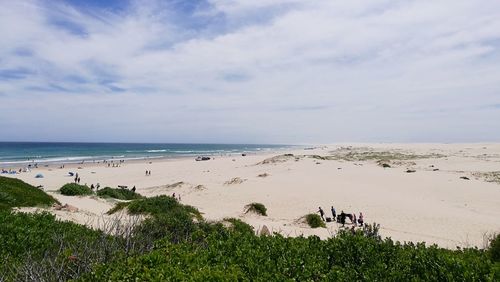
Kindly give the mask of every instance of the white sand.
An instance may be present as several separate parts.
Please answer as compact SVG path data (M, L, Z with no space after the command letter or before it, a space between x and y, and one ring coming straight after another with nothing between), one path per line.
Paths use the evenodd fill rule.
M484 235L500 231L500 184L487 182L482 178L473 177L472 172L500 171L500 144L347 144L342 146L367 147L377 150L394 150L422 154L443 154L447 157L410 160L398 165L384 169L376 164L376 160L362 161L320 160L304 158L271 164L256 164L275 155L259 155L219 157L209 161L197 162L192 158L186 159L162 160L127 162L116 168L100 164L87 164L81 169L76 169L77 165L66 165L66 169L58 169L56 165L15 176L33 185L44 185L45 189L60 201L77 207L81 210L75 213L54 211L60 218L86 223L89 217L99 217L114 205L114 201L98 199L94 197L66 197L55 192L60 186L73 180L68 171L79 172L82 184L100 183L101 187L123 185L136 186L138 192L146 196L180 194L183 203L192 205L200 209L206 219L217 220L227 217L240 218L258 228L266 224L271 231L278 231L291 236L316 234L325 239L339 229L336 223L327 224L328 228L312 229L296 221L307 213L316 212L320 205L330 217L330 206L334 206L339 214L341 210L351 213L363 212L367 223L376 222L381 225L381 233L396 240L433 243L449 248L472 246L484 247ZM244 206L252 202L262 202L268 209L268 217L244 214ZM343 145L331 145L312 150L298 150L286 153L328 156L334 150ZM223 184L235 177L241 178L244 183L228 185ZM45 178L33 178L39 172L44 174ZM167 186L177 182L185 183L176 187ZM152 176L145 176L145 170L152 170ZM407 168L415 169L416 173L406 173ZM205 189L195 189L196 185L203 185ZM257 177L266 172L268 177ZM466 175L470 180L459 179Z

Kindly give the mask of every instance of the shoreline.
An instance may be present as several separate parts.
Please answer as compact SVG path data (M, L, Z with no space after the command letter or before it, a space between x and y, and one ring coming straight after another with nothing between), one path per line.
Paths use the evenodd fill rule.
M291 150L295 150L305 147L300 145L282 145L286 147L276 148L265 147L262 149L236 150L226 151L208 150L190 153L170 153L165 151L166 155L157 156L153 155L122 155L108 156L104 155L88 156L64 156L38 159L12 160L0 161L0 169L5 168L11 168L15 167L22 168L33 167L35 164L40 167L54 165L68 165L75 164L79 165L98 164L109 162L117 162L124 161L128 162L135 161L164 160L172 159L193 158L200 156L216 157L233 156L244 154L250 155L255 154L276 153ZM219 146L224 144L215 144Z

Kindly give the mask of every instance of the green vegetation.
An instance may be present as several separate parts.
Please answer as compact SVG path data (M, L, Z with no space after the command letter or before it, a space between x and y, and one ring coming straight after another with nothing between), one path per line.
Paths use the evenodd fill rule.
M113 198L123 200L130 200L142 198L142 196L141 195L137 193L127 189L123 189L106 187L96 192L99 197L108 198Z
M253 212L263 216L267 216L267 209L263 204L254 202L245 206L246 212L244 213Z
M405 281L492 281L499 277L495 272L493 264L482 251L473 249L450 251L433 246L427 247L423 244L410 244L402 245L389 239L382 241L369 238L357 233L342 232L337 237L322 241L317 236L292 238L285 238L279 235L259 237L248 233L236 233L220 231L211 233L202 241L183 242L176 244L166 241L159 241L156 249L149 253L123 261L99 266L82 280L89 281L157 280L174 281L215 281L220 280L229 281Z
M93 194L93 192L88 186L76 184L77 183L68 183L61 187L60 190L61 194L69 196L84 195L89 195Z
M477 172L473 173L474 176L478 178L480 178L487 182L490 182L500 184L500 171L494 171L490 172Z
M22 207L45 206L49 206L57 202L55 199L41 190L18 179L11 178L5 177L0 176L0 210L10 209L13 207Z
M126 232L118 234L112 230L124 230L118 227L107 232L116 236L107 235L103 232L91 230L77 224L57 221L53 215L14 213L0 211L0 243L3 247L0 251L0 256L5 263L0 264L0 278L7 281L28 280L60 280L77 279L81 281L216 281L221 280L266 281L497 281L500 277L500 266L491 259L491 250L465 249L451 250L411 243L401 244L388 239L381 240L376 236L368 236L363 232L341 232L336 236L327 240L321 240L315 236L308 237L286 238L279 235L269 236L255 236L251 227L237 219L225 219L231 225L227 227L220 223L194 222L190 221L180 222L159 212Z
M398 151L378 151L371 148L362 148L341 148L331 152L330 151L331 155L325 158L332 160L359 161L368 161L372 160L374 161L385 162L393 160L400 160L398 161L407 160L423 159L434 158L441 158L446 156L439 154L417 154L409 153Z
M91 271L93 264L100 262L105 262L119 257L119 253L126 249L122 239L106 235L102 232L91 230L83 226L74 223L57 221L54 215L47 213L31 214L6 211L0 212L0 256L1 260L0 267L0 280L13 281L51 281L64 280L75 277L87 272ZM116 243L120 246L113 247Z
M315 214L309 214L305 216L305 220L306 222L311 228L326 227L325 223L323 221L319 215Z
M489 253L490 256L493 261L498 262L500 263L500 233L495 235L490 242Z
M117 204L114 208L109 211L108 210L108 214L112 214L122 209L127 208L129 214L137 215L138 214L147 214L156 216L179 217L187 217L191 218L194 217L199 220L201 220L202 216L196 208L189 206L180 204L175 198L168 196L162 195L154 197L138 199L130 202Z
M317 236L286 238L280 235L266 236L256 236L252 227L238 219L226 219L222 222L206 222L195 208L181 204L171 197L159 196L151 198L143 198L117 204L114 210L127 209L130 214L141 214L148 215L145 219L129 222L125 225L115 221L104 222L102 231L93 230L79 224L57 221L54 216L47 213L29 214L4 210L0 212L0 281L63 281L68 280L91 281L322 281L500 281L500 236L494 236L488 250L468 249L449 250L423 244L393 242L390 238L382 240L378 234L379 225L366 225L364 229L354 232L342 231L334 237L322 241ZM316 225L325 225L318 214L310 214L305 219ZM22 186L21 190L31 190L29 186Z

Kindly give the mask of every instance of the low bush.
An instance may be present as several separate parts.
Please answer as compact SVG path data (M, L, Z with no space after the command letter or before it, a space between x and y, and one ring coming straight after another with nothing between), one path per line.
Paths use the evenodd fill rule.
M0 281L62 281L78 277L83 273L89 272L96 263L108 261L118 258L125 250L125 240L107 235L102 232L89 229L84 226L70 222L64 222L56 220L54 215L47 213L30 214L17 212L3 211L0 215L0 257Z
M61 194L68 196L86 195L90 195L94 192L87 186L74 183L68 183L61 187L60 190Z
M104 198L113 198L123 200L130 200L142 198L143 197L139 194L131 190L126 189L114 188L106 187L96 192L98 196Z
M252 226L246 223L239 219L233 218L225 218L224 221L230 223L229 230L232 231L239 233L251 234L255 234L254 229Z
M252 281L500 281L500 268L491 259L489 251L474 249L449 250L423 244L404 243L394 242L390 239L382 240L366 236L361 229L356 232L342 231L332 238L321 240L317 236L289 238L280 235L266 236L256 236L248 225L237 219L225 219L232 224L226 229L222 223L193 222L187 213L181 213L185 219L179 219L168 212L156 213L128 232L95 231L74 223L57 221L54 216L47 213L39 214L13 213L9 211L0 211L0 281L63 281L73 279L84 281L223 281L231 280ZM115 227L115 231L124 229Z
M309 214L305 216L305 220L308 225L312 228L326 227L325 223L323 221L319 215L315 214Z
M246 212L244 213L253 212L263 216L267 216L267 209L263 204L254 202L245 206Z
M208 234L202 242L184 241L178 244L162 242L151 252L125 261L100 265L83 280L88 281L158 280L187 281L238 281L417 281L494 281L498 277L493 265L484 252L476 249L456 250L448 250L422 244L403 244L395 243L389 239L381 241L348 232L342 232L336 237L326 240L321 240L315 236L308 237L286 238L279 235L259 237L248 233L214 232Z
M494 236L490 242L490 246L489 247L488 252L492 260L496 262L500 262L500 233L499 233Z
M18 179L11 178L5 177L0 176L0 210L7 210L13 207L21 207L44 206L49 206L58 202L53 197L47 194L43 191L37 188Z
M185 205L180 204L175 198L168 196L162 195L149 198L145 198L137 199L127 203L119 203L112 209L107 214L112 214L116 212L125 208L127 209L129 214L149 214L155 216L161 215L166 216L195 218L201 221L202 217L200 213L196 208L191 206Z

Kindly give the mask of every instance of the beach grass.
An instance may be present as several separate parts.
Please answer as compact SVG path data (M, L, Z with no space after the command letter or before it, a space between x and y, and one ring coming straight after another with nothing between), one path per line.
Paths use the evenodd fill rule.
M492 171L490 172L474 172L473 175L478 178L480 178L487 182L490 182L500 184L500 171Z
M96 194L100 197L105 198L112 198L122 200L130 200L142 198L143 197L139 194L131 190L126 189L116 188L105 187L105 188L98 190Z
M329 156L324 157L324 159L334 160L353 161L386 161L397 160L401 161L408 160L426 159L433 158L440 158L445 157L445 155L432 153L433 154L419 154L401 151L394 150L390 151L386 150L377 150L370 148L365 148L361 147L359 148L341 148L330 152Z
M246 211L245 212L245 213L252 212L258 214L258 215L267 216L267 208L261 203L254 202L245 206Z
M322 228L326 227L326 225L318 214L309 214L305 216L305 220L308 225L312 228L317 228L322 227Z
M185 205L180 204L175 198L164 195L148 198L144 198L133 200L130 202L125 202L116 204L115 207L108 211L108 214L112 214L124 209L127 209L128 213L134 215L144 214L145 215L162 216L160 215L173 216L186 216L193 217L199 220L203 219L202 218L201 213L195 208L191 206Z
M62 195L71 196L79 196L90 195L94 193L88 186L74 183L69 183L64 185L60 188L60 192Z
M0 176L0 209L10 209L14 207L20 207L49 206L57 202L58 201L43 191L33 186L22 181L22 180Z

